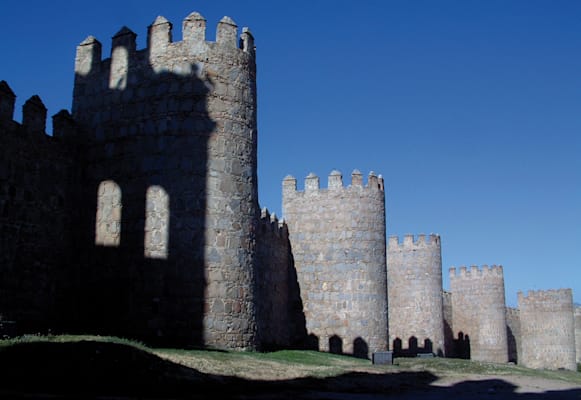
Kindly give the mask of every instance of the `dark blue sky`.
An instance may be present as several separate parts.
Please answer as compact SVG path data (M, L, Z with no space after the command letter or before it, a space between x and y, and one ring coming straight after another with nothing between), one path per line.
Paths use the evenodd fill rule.
M575 301L581 303L581 27L581 1L490 0L424 1L232 1L164 2L147 0L82 2L34 0L26 2L5 2L0 7L0 79L6 80L17 95L17 108L34 93L43 99L51 115L71 105L75 46L90 34L104 43L104 57L110 54L110 38L125 24L138 34L138 48L145 47L147 27L160 14L174 23L174 40L181 40L181 22L191 11L198 11L208 19L208 38L212 40L218 20L226 14L255 34L257 48L259 112L259 188L260 204L281 215L281 180L289 173L301 182L310 171L321 176L322 187L333 168L342 172L347 183L353 169L380 174L385 178L388 235L411 233L439 233L442 238L444 286L448 287L448 266L495 264L504 265L507 303L515 306L517 291L572 287Z

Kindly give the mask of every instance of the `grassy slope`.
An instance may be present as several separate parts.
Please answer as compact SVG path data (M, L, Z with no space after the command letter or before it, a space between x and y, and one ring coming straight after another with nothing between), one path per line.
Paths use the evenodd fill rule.
M241 387L246 394L296 392L306 390L329 390L358 392L403 390L407 387L427 387L441 377L468 374L496 376L519 375L564 381L581 387L581 374L573 371L538 371L517 366L438 358L430 359L397 359L394 366L376 366L367 360L310 351L282 351L267 353L206 350L151 349L139 343L119 338L88 336L27 336L15 339L0 341L0 370L9 371L3 375L7 384L0 391L14 393L24 389L30 393L75 393L69 383L74 381L90 393L133 395L146 395L150 397L162 397L170 393L176 397L186 392L190 398L192 393L218 393L225 398L239 396Z

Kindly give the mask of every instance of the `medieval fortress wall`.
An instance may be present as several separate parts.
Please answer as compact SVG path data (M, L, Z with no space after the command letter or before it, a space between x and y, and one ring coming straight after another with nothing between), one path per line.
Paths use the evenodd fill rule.
M462 333L465 338L469 337L470 347L470 354L472 359L481 361L508 362L508 353L506 328L505 296L503 270L501 266L483 267L472 266L471 268L461 267L458 272L454 267L450 268L450 286L452 294L453 331L455 335Z
M138 280L136 289L127 300L120 287L114 294L114 301L101 301L98 293L87 293L86 302L108 311L103 319L111 319L119 302L130 302L131 312L116 317L139 331L150 329L152 335L171 336L184 341L204 341L219 346L239 348L254 347L257 339L254 263L254 225L259 214L256 179L256 84L253 37L246 28L243 32L239 49L236 24L226 16L219 22L215 42L205 41L206 21L199 13L191 13L183 22L183 40L172 42L172 24L159 16L148 29L148 48L136 50L136 34L124 26L113 38L110 58L101 60L101 44L90 36L77 47L73 115L82 130L88 164L84 202L106 210L93 221L92 214L84 216L85 243L90 243L96 225L96 246L90 246L85 262L91 266L83 278L90 282L98 281L104 266L122 282ZM108 208L115 191L123 203ZM123 247L123 252L102 251L104 247ZM116 272L114 265L122 262L126 267L122 273ZM151 265L145 273L142 267L144 258ZM120 226L110 229L112 218ZM146 318L156 311L160 315L153 319ZM193 338L191 332L201 332L202 336ZM110 190L101 190L104 183L110 186ZM147 327L138 323L147 320Z
M320 188L318 176L311 174L305 179L304 191L298 191L296 179L290 176L283 180L283 213L288 227L296 271L303 300L307 332L317 337L321 349L335 351L339 349L345 352L368 356L372 352L387 348L387 301L385 215L383 179L370 172L365 186L361 172L355 170L351 176L351 184L345 188L339 171L334 171L328 176L328 189Z
M508 354L508 358L509 362L519 363L519 354L522 354L521 341L521 331L520 312L518 308L507 307L506 310L507 336Z
M573 311L570 291L548 291L519 297L519 310L506 310L502 267L451 270L451 292L442 291L441 241L438 235L396 238L386 241L384 181L370 172L366 184L360 171L354 171L347 186L338 170L330 173L327 188L321 188L316 174L307 175L303 191L297 190L297 180L290 176L283 180L283 220L258 207L257 180L256 70L254 40L248 29L239 30L233 20L225 16L218 24L215 41L205 40L206 20L196 12L184 18L182 41L172 41L172 23L159 16L148 29L147 48L136 50L136 34L124 26L112 39L111 56L103 59L100 41L90 36L77 47L72 115L63 110L53 116L53 136L45 135L47 110L36 95L23 104L23 122L13 121L15 95L4 80L0 86L0 333L85 332L132 337L152 343L234 349L310 348L369 357L371 353L397 347L401 356L424 352L499 362L514 360L533 367L573 369L580 355L581 335L581 310Z
M434 353L443 355L445 351L444 334L444 323L442 299L442 270L440 236L432 234L427 237L423 235L418 235L416 242L413 235L405 235L401 244L398 237L390 237L388 245L388 259L387 263L388 279L389 341L396 353L405 351L414 353L421 352Z
M533 368L540 368L557 369L561 368L576 370L575 333L575 327L573 310L572 291L568 289L558 289L560 290L530 291L526 295L521 292L518 293L518 304L520 312L521 333L522 337L520 361L522 365Z
M47 110L38 96L33 96L23 104L23 119L21 123L12 120L16 96L5 81L0 81L0 284L0 320L17 321L20 330L32 332L45 330L50 323L62 323L63 310L69 308L65 294L72 286L64 265L73 265L72 253L74 233L71 229L78 203L73 188L80 175L78 169L74 168L77 157L73 146L67 138L71 119L69 114L63 111L53 116L53 137L45 134Z
M578 307L575 307L574 315L575 325L575 334L576 354L576 362L581 364L581 306L576 306Z

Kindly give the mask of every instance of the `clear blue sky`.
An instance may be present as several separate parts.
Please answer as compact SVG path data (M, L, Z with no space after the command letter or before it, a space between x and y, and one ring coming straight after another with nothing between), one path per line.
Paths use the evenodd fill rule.
M330 170L339 169L347 182L353 169L380 174L385 178L388 235L411 233L439 233L442 238L444 288L448 287L448 266L503 264L508 305L516 306L516 291L571 287L576 303L581 301L581 1L536 0L378 1L149 1L5 1L0 7L0 79L6 80L17 95L17 109L30 95L39 94L52 115L64 108L70 110L75 46L91 33L103 43L105 57L110 53L110 38L125 24L138 34L138 48L145 47L147 27L160 14L174 23L174 40L181 40L181 22L191 11L198 11L208 19L208 38L213 38L217 21L226 14L241 26L249 26L256 39L258 67L259 123L259 186L260 204L281 215L281 181L287 173L296 176L302 189L303 179L310 171L320 176L324 187Z

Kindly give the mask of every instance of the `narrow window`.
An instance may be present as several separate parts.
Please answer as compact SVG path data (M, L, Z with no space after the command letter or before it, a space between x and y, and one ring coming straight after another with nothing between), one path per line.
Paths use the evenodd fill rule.
M168 240L169 218L169 196L165 190L159 186L151 186L147 189L146 198L145 232L144 237L144 256L147 258L166 259L168 255Z
M101 181L98 190L95 236L95 245L116 247L120 245L122 200L121 190L118 184L111 180Z

